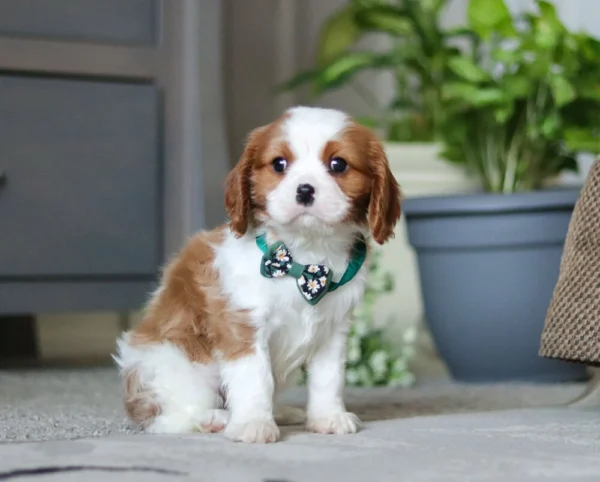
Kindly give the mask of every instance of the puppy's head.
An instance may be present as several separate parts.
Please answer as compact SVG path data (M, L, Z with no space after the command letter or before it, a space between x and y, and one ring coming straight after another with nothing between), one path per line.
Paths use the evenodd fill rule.
M382 244L391 237L401 213L399 186L390 171L382 144L370 130L358 124L343 112L322 108L296 107L287 111L278 119L272 123L254 130L250 135L243 155L226 180L225 202L232 230L241 237L251 225L260 225L292 231L327 233L343 226L368 227L377 243Z

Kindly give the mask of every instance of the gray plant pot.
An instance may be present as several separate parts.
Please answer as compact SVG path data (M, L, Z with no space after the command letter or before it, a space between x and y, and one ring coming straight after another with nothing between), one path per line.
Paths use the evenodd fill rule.
M406 199L403 204L410 244L416 249L426 319L439 352L455 379L469 382L522 381L556 382L586 378L585 366L541 358L538 353L546 312L557 280L563 247L571 215L580 190L568 189L509 195L475 194Z

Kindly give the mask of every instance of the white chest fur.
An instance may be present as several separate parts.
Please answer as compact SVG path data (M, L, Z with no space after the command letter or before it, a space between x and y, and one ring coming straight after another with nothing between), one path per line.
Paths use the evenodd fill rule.
M301 366L322 341L328 338L334 330L346 330L349 313L361 299L365 288L367 271L366 263L352 280L335 291L329 293L313 307L307 303L299 291L295 279L290 276L272 279L263 277L260 273L262 253L256 244L254 232L240 238L228 234L224 243L216 248L215 265L219 271L223 290L234 308L248 310L257 329L258 341L268 345L274 377L278 385L285 383L291 373ZM332 269L334 281L338 281L347 267L347 250L340 250L334 245L307 249L297 245L290 248L296 261L303 264L314 263L324 264Z

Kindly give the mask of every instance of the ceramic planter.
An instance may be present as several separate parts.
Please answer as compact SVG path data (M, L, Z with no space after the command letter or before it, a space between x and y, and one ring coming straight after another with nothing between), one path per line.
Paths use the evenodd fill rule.
M410 198L402 206L406 217L409 241L416 251L426 320L440 354L455 379L462 381L525 381L556 382L585 378L586 372L582 366L538 357L538 350L546 312L557 280L563 246L572 212L579 193L579 189L555 189L531 193L508 195L474 194Z

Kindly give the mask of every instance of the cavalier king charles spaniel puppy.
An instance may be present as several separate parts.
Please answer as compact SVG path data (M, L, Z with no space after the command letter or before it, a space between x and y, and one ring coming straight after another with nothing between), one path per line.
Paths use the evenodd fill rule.
M252 131L240 160L225 181L225 203L229 221L221 227L193 235L180 252L165 266L158 289L149 298L141 324L119 337L115 358L124 384L124 404L130 420L152 433L222 432L231 440L252 443L276 442L280 436L278 425L305 423L307 430L323 434L349 434L358 431L361 421L346 409L343 398L346 343L352 310L361 302L367 280L370 243L382 244L391 237L401 214L401 191L389 168L383 147L376 135L339 110L298 106L285 111L276 121ZM277 403L280 394L304 368L308 374L308 400L306 411Z

